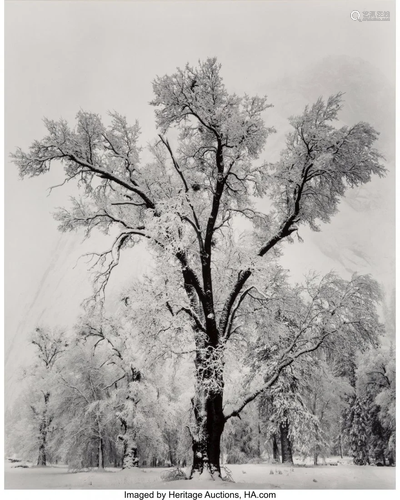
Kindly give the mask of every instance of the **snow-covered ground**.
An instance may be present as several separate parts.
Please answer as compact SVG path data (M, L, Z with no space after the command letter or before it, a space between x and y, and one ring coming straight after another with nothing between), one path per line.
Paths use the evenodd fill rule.
M264 464L228 465L234 482L194 480L162 481L162 474L171 469L153 468L142 468L122 471L118 469L108 469L104 471L69 472L66 467L26 468L17 467L6 461L5 468L5 489L115 489L133 490L146 489L172 489L176 490L197 489L340 489L395 489L395 467L356 466L348 463L340 463L335 466L330 465L310 466L291 466Z

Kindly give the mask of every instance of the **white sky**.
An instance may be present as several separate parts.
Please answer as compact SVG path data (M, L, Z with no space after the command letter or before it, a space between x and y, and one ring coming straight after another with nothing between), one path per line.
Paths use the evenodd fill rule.
M61 239L50 213L54 208L68 204L69 187L57 189L48 197L46 188L61 181L63 176L56 173L21 182L7 156L18 146L25 148L45 134L41 118L64 118L71 122L80 108L105 115L108 110L117 110L132 120L139 119L143 132L143 145L155 136L153 109L147 104L152 98L151 83L155 76L173 72L177 67L213 56L218 56L228 90L239 93L268 93L268 83L297 73L329 55L361 58L371 64L394 86L395 26L395 3L388 1L327 1L159 2L6 1L5 10L5 189L6 362L9 367L17 365L24 349L22 341L38 320L46 322L46 313L51 321L71 322L87 289L87 275L82 271L70 271L68 258L59 264L55 250L57 244L76 258L81 251L75 240ZM393 177L377 185L382 205L370 219L343 208L333 224L317 235L303 230L304 246L290 246L285 262L297 277L310 266L325 272L338 266L338 252L347 240L360 241L360 251L366 254L370 267L355 262L352 269L377 273L388 292L394 284L394 204ZM355 22L350 19L350 11L387 10L391 12L391 22ZM56 304L53 311L46 311L45 302L49 300L49 306ZM136 257L135 268L141 268L140 257ZM388 140L394 145L394 130ZM54 268L48 263L55 257Z

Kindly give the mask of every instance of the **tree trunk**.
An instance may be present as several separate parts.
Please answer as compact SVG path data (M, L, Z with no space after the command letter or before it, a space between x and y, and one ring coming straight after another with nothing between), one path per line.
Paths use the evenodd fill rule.
M257 456L260 460L262 454L261 449L262 434L261 429L261 412L260 407L258 407L258 411L257 418L258 416L257 427L258 434L257 437Z
M39 447L39 452L37 464L39 466L45 466L47 465L46 458L46 450L45 443L42 443Z
M100 469L104 469L105 465L104 454L104 442L102 438L100 436L98 446L98 468Z
M134 430L127 428L125 434L117 437L123 442L123 455L122 468L124 469L131 468L139 466L139 459L137 453L137 449L136 436Z
M289 424L287 420L280 423L279 427L280 427L281 444L282 462L284 464L293 464L292 450L291 445L288 434L289 432Z
M279 463L280 459L280 456L279 449L277 441L276 434L274 434L272 438L273 452L273 462L278 463Z
M319 434L318 430L318 426L315 422L314 425L314 440L315 440L313 457L314 461L314 466L318 466L318 457L320 449L318 442ZM316 417L317 417L317 391L315 391L314 394L312 410L312 414ZM323 411L321 411L321 416L320 421L322 421Z
M221 439L225 423L225 418L223 412L223 382L222 373L223 363L219 354L212 347L198 352L196 358L196 383L195 396L192 401L193 411L196 429L192 436L193 463L190 476L191 479L195 475L200 475L207 473L212 477L221 477L220 461L221 445ZM203 352L207 353L206 357Z
M127 419L120 415L119 417L123 430L123 434L118 435L118 439L122 441L123 447L123 451L122 468L124 469L131 468L139 466L139 459L137 455L136 433L135 429L132 424L128 423Z
M191 471L190 478L197 474L201 475L205 472L209 473L212 477L216 476L221 477L220 461L221 445L221 439L224 427L224 417L222 411L222 395L215 395L213 399L209 399L206 404L206 418L201 422L197 432L197 436L192 437L193 463Z
M318 464L318 457L321 450L318 441L319 434L317 425L314 426L315 431L314 438L315 440L313 457L314 459L314 466L317 466Z
M172 466L176 465L176 462L174 457L174 453L171 447L169 447L169 461L171 465Z
M225 422L223 412L223 397L222 393L214 395L208 399L207 412L208 444L207 451L211 473L215 473L219 476L221 476L220 464L221 442L221 438L223 431Z
M125 469L139 466L139 462L136 439L136 429L134 425L134 418L136 411L137 400L131 396L126 397L124 412L118 416L123 430L123 434L119 435L118 438L123 444L123 451L122 468ZM141 379L141 373L131 366L131 377L130 382L139 382ZM129 384L128 386L128 392L129 390Z
M201 475L203 472L205 464L208 464L208 459L206 451L206 444L205 440L201 440L195 437L192 437L192 442L193 460L192 467L190 475L190 480L197 474Z
M48 430L51 420L48 415L48 405L50 394L48 392L44 394L44 408L41 419L39 427L39 449L37 465L40 466L47 466L47 456L46 451Z

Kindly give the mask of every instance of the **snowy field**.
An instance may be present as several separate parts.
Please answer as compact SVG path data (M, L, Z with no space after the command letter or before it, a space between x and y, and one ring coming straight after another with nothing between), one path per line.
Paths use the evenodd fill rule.
M234 482L201 480L162 481L162 474L169 470L160 468L142 468L130 470L108 469L104 471L69 472L66 467L28 468L22 468L6 462L5 467L5 489L122 489L126 490L145 489L257 489L395 489L395 467L356 466L351 464L347 464L311 466L289 466L264 464L228 465Z

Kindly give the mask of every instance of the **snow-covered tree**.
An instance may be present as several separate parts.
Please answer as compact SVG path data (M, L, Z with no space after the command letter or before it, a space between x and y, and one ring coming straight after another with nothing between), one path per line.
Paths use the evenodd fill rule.
M102 353L100 348L94 349L93 342L76 341L70 348L57 368L58 390L55 395L56 403L55 425L63 431L58 434L58 439L53 442L52 446L60 450L62 459L73 469L91 466L96 466L102 469L105 465L106 447L110 448L116 440L114 402L111 396L111 390L116 387L122 376L118 367L113 366L104 368L109 358L109 353L104 349Z
M227 423L223 436L222 443L222 450L225 462L229 464L240 463L248 463L262 461L264 457L268 454L265 444L265 435L264 428L265 426L261 412L261 408L255 404L251 404L246 407L241 414L240 419L230 419Z
M396 430L395 415L395 383L396 377L394 353L392 349L384 348L370 350L359 356L359 366L356 373L357 377L357 396L350 410L350 425L348 429L350 436L355 465L363 465L370 462L370 458L376 463L383 465L387 463L393 465L395 458L395 434Z
M341 420L343 411L347 408L347 404L349 397L353 394L353 390L350 384L346 378L335 376L331 368L324 360L316 359L315 364L311 366L311 375L309 379L306 383L305 391L303 393L303 400L308 412L311 416L313 427L309 433L298 433L299 439L296 441L300 444L299 449L303 455L313 455L314 461L314 465L318 465L318 456L327 457L334 449L336 442L341 440Z
M53 422L55 413L55 406L54 395L57 390L56 372L60 359L65 353L69 342L65 332L59 329L46 326L40 326L33 331L29 338L29 342L33 348L33 361L21 374L21 381L22 390L20 395L7 415L11 420L9 428L11 432L7 434L7 441L10 452L15 453L22 457L36 462L38 466L44 466L58 457L51 452L51 442L55 434Z
M343 314L337 314L348 297L365 303L366 280L352 280L348 287L320 301L320 309L326 313L322 322L317 322L306 342L301 326L281 349L263 383L229 411L224 411L224 355L228 345L239 329L242 309L250 302L258 303L273 273L270 268L284 240L289 240L305 224L317 231L319 222L329 222L347 188L368 183L373 174L383 175L380 155L373 146L378 134L370 125L363 123L338 128L333 125L341 106L341 93L332 96L325 102L321 99L290 120L293 130L287 137L286 146L279 161L273 164L258 160L268 136L274 130L265 126L263 117L270 105L264 97L242 97L228 93L220 74L220 66L215 59L208 59L197 67L186 66L169 76L157 77L153 83L155 111L159 137L150 147L154 159L144 162L140 161L139 125L130 126L124 117L116 113L111 113L111 124L106 127L98 115L82 111L78 112L76 125L73 129L64 121L45 120L48 134L44 139L34 142L28 154L19 149L13 156L23 178L47 173L52 163L63 165L66 181L77 180L82 189L82 198L72 200L72 208L60 210L57 216L62 231L84 228L88 235L95 228L108 232L113 227L118 233L108 251L95 255L99 268L95 283L97 296L103 295L111 273L120 260L122 250L144 239L158 264L157 272L169 274L172 266L174 292L164 304L174 320L184 314L191 328L196 380L193 407L195 427L192 431L194 458L192 474L206 470L220 475L220 442L225 423L262 392L273 385L283 370L297 359L316 349L325 342L334 342L338 334L338 315L341 330L349 336L356 334L370 334L371 323L347 321ZM237 220L247 220L253 228L245 246L231 235ZM258 211L254 198L268 196L268 212ZM226 253L227 241L233 245L229 258ZM171 131L176 140L169 140L165 134Z
M37 359L33 368L32 375L34 374L34 390L35 394L40 395L35 401L31 401L29 405L38 429L38 443L39 449L37 465L42 466L47 466L47 451L50 426L54 417L50 405L50 399L52 390L54 374L54 365L69 345L64 332L56 329L50 330L49 328L37 327L31 337L31 343L36 347L37 355Z
M83 317L78 328L79 336L84 339L91 339L97 351L101 346L108 354L102 369L109 367L117 367L121 375L117 387L113 387L110 394L113 401L115 427L118 431L118 441L122 449L122 468L130 468L143 464L176 463L183 460L185 453L180 447L185 439L182 432L187 423L185 415L189 406L190 396L185 389L186 385L181 381L189 376L188 371L179 361L179 353L168 352L167 358L161 338L155 339L153 333L158 314L153 310L149 315L149 309L141 310L142 300L134 307L134 315L129 304L128 292L124 291L121 301L114 306L111 315L98 314L93 310ZM157 303L152 300L151 305Z
M94 349L101 348L107 352L107 358L101 367L110 366L115 367L119 371L118 384L114 386L112 407L114 428L119 429L118 440L122 448L123 459L122 464L123 468L129 468L138 466L137 430L135 425L136 409L139 400L140 384L142 375L137 362L137 357L132 351L132 343L124 333L123 327L100 315L96 315L92 309L83 320L79 328L79 335L84 339L92 339Z

